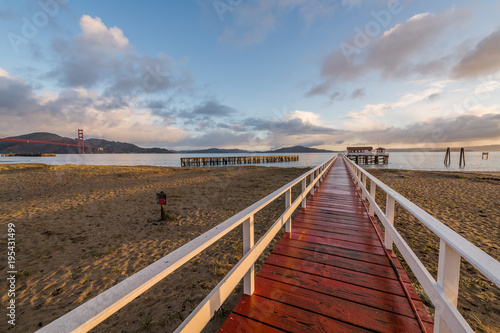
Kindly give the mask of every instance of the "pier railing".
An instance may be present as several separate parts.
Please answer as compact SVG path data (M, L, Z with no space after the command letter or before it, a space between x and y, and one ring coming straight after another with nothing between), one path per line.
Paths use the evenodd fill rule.
M244 293L250 295L254 292L254 264L279 231L285 225L286 232L291 232L291 216L299 206L305 207L307 195L311 194L338 157L336 156L309 171L203 234L114 286L39 330L38 332L87 332L136 298L218 240L239 226L243 225L243 257L193 311L176 330L176 332L200 332L242 279L244 283ZM285 194L285 209L283 213L260 239L254 244L254 215L271 203ZM298 197L292 202L292 188L300 183L302 190Z
M457 309L461 257L466 260L497 286L500 287L500 263L422 209L389 187L347 158L343 156L350 172L354 177L357 187L361 192L363 200L368 200L370 216L377 215L385 229L385 247L391 251L394 243L395 244L435 307L434 332L474 332ZM395 202L415 217L437 236L440 238L440 243L437 282L432 276L402 237L394 227L395 209ZM375 201L376 189L380 189L386 193L386 209L385 214ZM370 180L370 192L366 189L367 180Z

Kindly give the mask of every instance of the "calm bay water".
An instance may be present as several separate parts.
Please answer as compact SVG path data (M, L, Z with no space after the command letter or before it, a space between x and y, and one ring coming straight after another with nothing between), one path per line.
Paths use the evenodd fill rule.
M180 167L180 157L191 157L216 156L212 154L87 154L83 155L75 154L61 154L54 157L0 157L0 164L19 163L40 163L52 165L74 164L95 165L119 165L124 166L147 165L157 166ZM443 163L445 152L413 152L411 153L390 153L389 165L367 166L363 166L369 168L386 168L416 170L469 171L500 171L500 152L490 152L488 160L481 160L481 152L466 152L466 166L463 168L459 168L459 152L451 153L451 165L447 167ZM314 167L336 155L332 153L305 153L307 154L300 154L299 162L258 164L264 166L293 167ZM247 156L252 154L216 154L219 156ZM276 155L271 153L269 154L254 154L252 155Z

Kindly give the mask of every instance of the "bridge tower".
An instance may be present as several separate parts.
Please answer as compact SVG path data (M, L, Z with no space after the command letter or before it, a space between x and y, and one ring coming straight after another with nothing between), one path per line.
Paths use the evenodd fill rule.
M79 153L81 154L85 154L84 138L83 133L83 129L78 129L78 141Z

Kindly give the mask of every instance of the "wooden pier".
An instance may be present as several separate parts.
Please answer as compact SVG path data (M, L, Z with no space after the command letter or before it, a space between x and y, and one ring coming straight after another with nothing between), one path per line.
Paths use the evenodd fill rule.
M343 160L338 158L317 192L307 200L306 208L301 210L292 223L292 233L285 233L255 277L255 290L252 296L244 295L221 328L219 332L311 332L358 332L362 331L393 332L433 332L433 322L397 258L391 251L386 251L382 240L379 236L382 232L376 223L372 221L349 175Z
M222 165L245 164L275 163L290 162L299 161L299 155L279 155L275 156L240 156L218 157L189 157L181 158L181 167L192 166L205 166Z
M457 308L458 303L461 261L466 261L479 271L496 286L500 287L500 263L410 201L399 194L345 157L337 155L312 169L187 243L39 330L40 333L88 331L152 287L236 228L242 226L243 257L197 306L174 332L179 333L200 332L242 280L244 294L221 328L221 332L467 332L474 332ZM395 228L396 203L441 239L436 280L429 272ZM284 203L284 212L257 241L254 233L255 215L275 200ZM397 257L392 253L393 245L397 248L436 309L433 322ZM255 276L255 263L283 227L286 232ZM386 194L385 213L375 200L378 190ZM385 228L383 234L375 219L375 215ZM294 187L302 187L300 194L291 192ZM292 220L293 213L300 208L298 215Z

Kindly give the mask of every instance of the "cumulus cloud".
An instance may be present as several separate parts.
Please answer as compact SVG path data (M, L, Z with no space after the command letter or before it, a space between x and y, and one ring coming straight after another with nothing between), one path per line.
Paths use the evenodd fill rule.
M73 132L84 124L87 135L122 141L150 144L154 139L158 142L171 143L181 140L187 136L186 131L166 123L160 118L147 111L137 112L136 107L127 101L116 97L103 95L94 90L89 90L82 88L71 88L65 89L58 93L47 92L42 95L38 95L34 92L33 87L20 78L0 76L0 115L2 119L0 123L0 132L15 135L22 133L38 131L46 131L53 132L55 128L60 133L68 133Z
M359 135L359 137L370 138L377 137L384 142L393 144L396 143L413 144L426 143L432 143L436 144L448 142L459 142L474 141L486 139L498 139L500 131L500 109L495 113L484 114L480 116L472 115L463 115L453 118L439 118L424 122L416 123L403 127L393 127L385 129L381 131L374 131Z
M230 107L213 100L209 100L202 104L197 106L193 109L192 114L196 115L211 116L217 117L224 116L228 116L236 113L236 109Z
M359 33L340 45L323 59L321 69L322 82L315 85L308 92L309 96L328 93L335 84L340 81L349 81L359 79L372 73L376 73L385 79L391 78L395 79L408 77L415 74L422 75L445 73L448 65L449 59L440 55L434 55L434 59L428 59L429 54L422 53L435 43L444 33L455 25L462 23L469 15L469 11L465 9L452 9L440 14L422 13L414 16L402 23L398 24L387 30L380 36L371 37L366 34Z
M294 111L282 115L280 118L271 120L260 118L247 118L241 123L246 127L255 131L267 131L274 134L286 135L323 134L331 135L339 131L334 128L320 125L319 115L312 112L304 111Z
M445 143L456 143L471 144L478 142L490 141L495 142L499 140L500 126L500 108L486 108L483 112L476 111L456 116L429 119L425 121L414 122L406 126L393 126L360 130L359 126L350 130L332 130L328 133L295 133L290 132L280 133L270 133L265 140L270 146L290 146L295 145L328 146L347 144L371 144L377 140L392 147L409 146L413 147L432 146L438 147Z
M124 95L133 95L139 92L144 93L162 92L190 85L192 80L189 71L178 67L168 55L161 53L154 57L137 54L136 50L125 36L122 30L116 27L107 27L99 17L91 17L87 15L83 15L80 20L81 34L71 39L55 39L51 46L55 68L47 74L48 77L57 79L61 86L75 88L79 87L104 89L107 94Z
M439 95L443 89L443 85L439 87L432 85L427 89L406 94L400 97L395 102L391 102L376 104L366 104L362 110L354 110L347 113L346 117L349 121L344 123L344 126L350 129L362 128L365 130L384 127L381 121L381 117L385 115L390 110L407 108L418 103L427 101Z
M226 105L214 99L209 99L199 104L189 108L175 109L167 111L163 109L154 112L159 115L172 118L175 117L176 121L180 123L183 127L188 128L197 132L213 130L222 128L234 130L238 132L244 131L244 126L235 126L233 118L238 112L236 109Z
M14 77L10 77L6 71L0 72L0 115L5 116L9 115L22 117L29 115L40 108L39 102L37 97L33 91L32 87L22 80Z
M472 78L487 74L491 74L500 70L500 29L499 29L480 41L475 48L465 55L453 69L453 77L457 79Z
M5 70L1 68L0 69L0 77L4 77L8 78L9 76L8 72Z
M108 28L99 17L92 18L90 15L83 15L80 20L80 25L82 32L82 34L76 38L81 40L83 44L93 47L98 47L111 50L118 51L125 49L130 46L129 41L124 35L122 30L116 27Z

